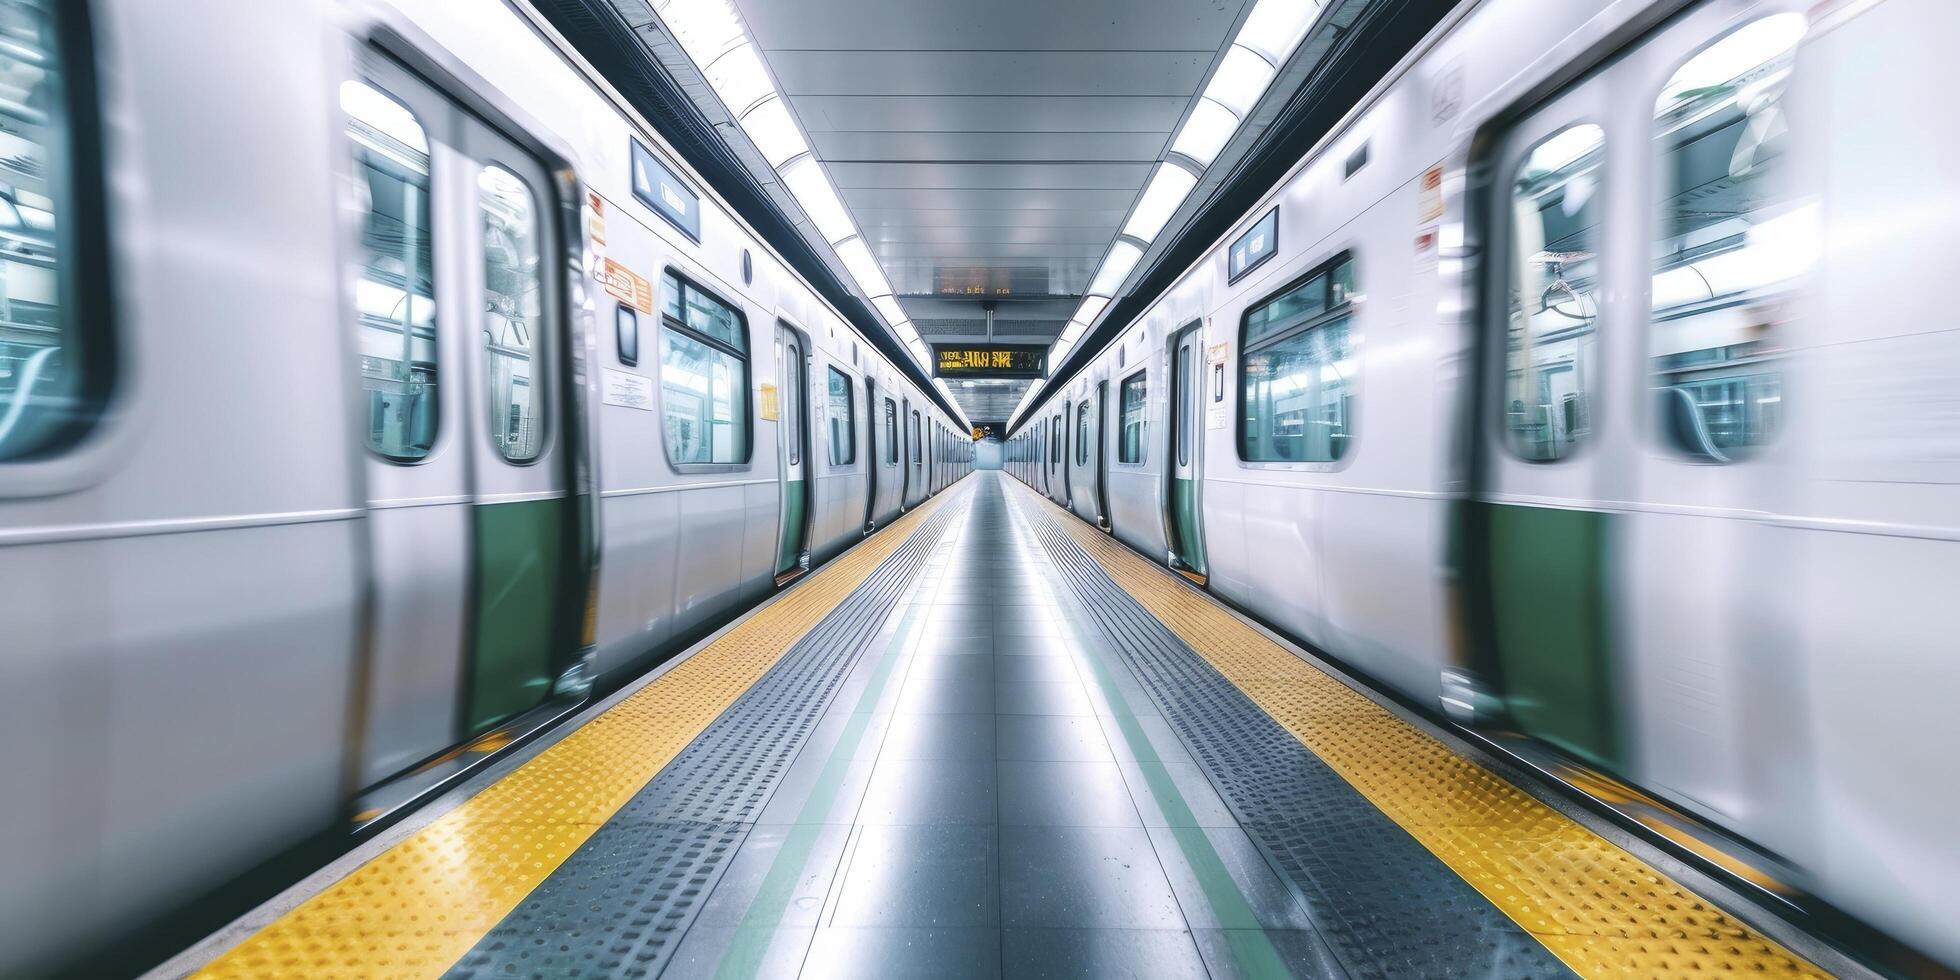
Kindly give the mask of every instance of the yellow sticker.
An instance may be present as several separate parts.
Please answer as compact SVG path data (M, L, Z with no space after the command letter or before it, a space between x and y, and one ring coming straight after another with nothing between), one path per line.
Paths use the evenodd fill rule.
M607 292L622 302L632 305L642 313L650 315L653 311L653 288L649 281L609 258L603 259L603 269L599 278Z
M773 421L779 419L779 407L778 386L772 383L764 383L760 385L759 398L759 414L762 419Z

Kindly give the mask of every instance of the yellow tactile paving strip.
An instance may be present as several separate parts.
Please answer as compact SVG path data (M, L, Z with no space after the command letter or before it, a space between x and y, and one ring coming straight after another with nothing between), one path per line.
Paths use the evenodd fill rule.
M290 911L207 966L200 977L435 977L453 965L667 764L907 540L929 514L971 490L961 487L937 496L854 548L681 663L464 803Z
M1825 976L1824 972L1692 893L1650 866L1412 726L1359 692L1311 665L1180 580L1018 484L1022 499L1043 504L1060 525L1120 586L1408 833L1582 977L1673 977L1706 975Z

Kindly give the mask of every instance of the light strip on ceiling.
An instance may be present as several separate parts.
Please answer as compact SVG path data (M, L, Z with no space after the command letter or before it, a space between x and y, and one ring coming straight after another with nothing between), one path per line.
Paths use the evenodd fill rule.
M821 164L816 159L784 99L777 93L755 45L750 40L730 0L663 0L656 9L664 25L698 68L826 242L830 242L860 291L895 330L903 324L906 340L923 366L930 367L929 354L905 320L880 264L865 245L850 214Z
M1258 0L1173 140L1169 152L1185 158L1203 168L1210 165L1229 140L1323 10L1321 0ZM1059 366L1077 338L1100 317L1143 253L1137 246L1120 239L1114 242L1092 282L1080 309L1049 354L1050 370ZM1147 243L1156 237L1196 185L1197 175L1167 161L1159 165L1124 224L1122 234Z

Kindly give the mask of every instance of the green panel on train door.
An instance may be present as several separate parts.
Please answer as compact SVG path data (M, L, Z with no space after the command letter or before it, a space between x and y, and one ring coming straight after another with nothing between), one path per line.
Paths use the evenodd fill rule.
M475 737L497 724L544 702L550 694L556 660L553 648L563 549L565 500L555 499L478 506L474 512L477 563L474 644L470 666L465 737Z
M1587 761L1624 772L1605 604L1606 515L1590 511L1488 504L1489 563L1492 624L1506 707L1520 728Z
M779 552L775 568L778 575L796 567L804 548L804 535L806 502L804 480L791 480L784 483L784 497L782 515L782 528L779 540Z
M1187 479L1172 478L1172 536L1171 547L1174 555L1190 569L1202 573L1206 568L1200 529L1196 481Z

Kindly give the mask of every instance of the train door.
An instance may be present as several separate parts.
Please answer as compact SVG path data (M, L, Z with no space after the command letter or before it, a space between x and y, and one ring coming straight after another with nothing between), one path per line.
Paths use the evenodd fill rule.
M1112 529L1109 513L1108 490L1108 433L1110 426L1110 418L1107 413L1108 403L1108 383L1106 379L1098 381L1096 385L1093 452L1095 457L1094 470L1098 524L1105 532Z
M1060 468L1062 477L1062 502L1065 508L1073 508L1073 488L1071 442L1068 433L1068 421L1073 418L1073 404L1065 400L1063 405L1061 442L1062 450L1062 459Z
M1607 362L1601 351L1603 216L1612 199L1605 130L1608 86L1595 79L1520 120L1498 150L1490 204L1493 237L1484 330L1486 384L1479 425L1483 479L1473 510L1469 539L1485 623L1484 667L1517 728L1583 759L1618 771L1624 759L1610 659L1606 598L1608 522L1603 491L1611 466L1594 426Z
M551 174L533 156L387 58L369 53L359 79L341 89L366 210L357 251L360 378L366 397L374 593L373 654L362 778L368 786L460 742L474 738L545 702L573 659L572 608L585 590L577 555L582 537L570 475L575 441L565 403L562 298Z
M808 449L807 341L791 327L779 322L776 333L779 397L778 425L779 487L779 544L775 567L775 581L780 586L808 570L810 559L808 546L811 511L810 491L814 481L808 478L811 471Z
M879 437L882 415L875 381L867 376L864 383L865 399L865 442L867 453L864 459L866 475L866 491L863 533L868 535L876 526L880 485L878 474L883 461L883 442Z
M919 410L910 408L908 417L911 428L910 457L910 467L908 471L908 488L917 494L916 502L908 500L908 505L923 502L927 496L925 481L925 473L924 424Z
M914 484L912 462L914 451L912 444L912 415L909 399L901 399L898 408L901 431L898 435L898 459L900 470L900 492L899 505L901 510L909 508Z
M1171 379L1169 390L1169 488L1166 521L1170 567L1201 585L1206 581L1200 490L1202 475L1201 410L1203 358L1201 325L1194 322L1175 334L1170 345Z

